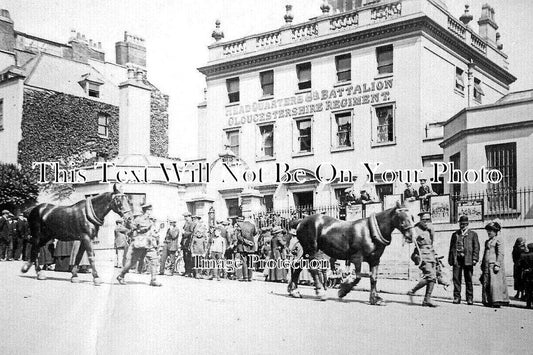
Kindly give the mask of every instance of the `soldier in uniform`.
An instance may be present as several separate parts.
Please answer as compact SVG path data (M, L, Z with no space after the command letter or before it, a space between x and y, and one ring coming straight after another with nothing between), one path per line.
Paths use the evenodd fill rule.
M248 259L250 254L254 253L255 246L255 242L254 238L256 234L256 230L255 225L241 217L239 217L235 227L235 231L237 240L237 245L236 250L239 257L242 263L242 278L238 281L245 281L252 282L253 271Z
M191 214L189 212L185 212L183 215L185 218L185 223L183 227L183 232L182 239L180 244L183 254L184 266L185 270L183 276L193 277L193 269L194 265L190 248L192 240L192 236L195 229L195 224L192 220Z
M127 234L128 230L123 224L124 221L121 218L116 221L116 226L114 232L114 244L116 255L115 267L119 269L120 265L125 266L125 259L124 254L127 243L127 238L128 240Z
M423 212L419 214L421 220L415 226L415 232L417 236L415 248L411 257L415 264L419 266L423 274L422 278L416 286L408 292L412 304L414 294L420 289L426 286L426 292L422 306L433 307L437 306L431 302L431 295L437 278L436 271L436 265L437 261L435 252L433 246L433 238L434 232L428 225L431 220L431 216L429 212Z
M170 257L171 263L171 269L170 273L172 277L174 274L176 254L179 248L179 238L181 233L179 229L176 225L176 220L174 219L169 220L170 226L167 231L162 250L162 258L161 256L159 275L164 275L165 266L167 258Z
M121 284L126 284L124 279L125 275L129 270L133 264L145 258L148 260L151 277L150 286L161 286L163 285L156 280L157 269L158 264L157 243L153 234L153 224L150 218L152 210L152 204L146 204L142 206L143 214L134 219L130 224L130 228L134 231L133 242L129 247L126 259L126 264L117 277L118 282Z

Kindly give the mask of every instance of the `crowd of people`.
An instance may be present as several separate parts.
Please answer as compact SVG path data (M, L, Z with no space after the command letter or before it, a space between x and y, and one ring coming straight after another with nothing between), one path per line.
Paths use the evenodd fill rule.
M251 282L254 270L261 272L265 281L286 282L290 279L290 269L277 266L262 268L252 263L252 255L257 256L256 260L288 260L303 258L303 249L296 237L296 228L300 219L295 214L288 221L275 214L261 216L258 225L250 217L221 220L209 226L202 220L201 216L184 213L184 225L179 227L176 219L169 219L164 238L160 238L165 226L152 217L152 205L142 205L142 213L135 214L131 220L116 220L115 237L115 267L122 269L117 279L122 284L126 283L125 276L131 268L140 273L149 272L151 276L150 286L162 286L156 276L167 273L172 276L182 269L181 276L219 280L223 278ZM486 224L487 239L482 254L477 233L469 228L468 216L459 217L459 229L451 235L448 259L448 263L452 270L453 290L453 304L460 304L462 299L462 285L464 276L465 298L467 305L473 305L473 279L474 269L479 263L481 274L482 303L490 308L510 304L505 277L503 240L500 234L501 226L496 221ZM422 279L407 293L412 297L419 290L425 287L426 291L422 305L434 308L431 297L435 284L449 285L444 278L445 266L433 247L434 235L430 212L424 211L419 214L420 220L415 226L416 235L412 260L421 270ZM20 213L17 217L7 210L3 210L0 217L0 261L30 260L30 233L27 219ZM527 244L524 238L517 238L512 252L515 299L525 301L531 306L533 290L533 243ZM69 271L72 267L79 248L79 241L58 241L41 247L38 261L45 269L53 264L56 271ZM319 274L324 285L334 287L351 272L349 265L343 265L322 253L319 257L329 261L330 267L321 269ZM305 268L300 275L300 283L312 284L312 277ZM224 261L240 261L239 267L228 269ZM81 270L88 272L89 262L82 259Z

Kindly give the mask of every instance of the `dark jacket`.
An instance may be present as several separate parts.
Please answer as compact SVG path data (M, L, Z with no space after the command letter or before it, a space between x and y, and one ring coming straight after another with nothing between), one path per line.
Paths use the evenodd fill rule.
M177 251L179 248L179 241L180 231L178 227L173 227L175 228L169 228L167 231L165 239L165 244L166 244L169 251Z
M192 236L195 229L196 223L192 221L185 223L183 229L183 233L181 241L181 248L185 250L189 250L192 240Z
M19 217L16 222L18 227L17 228L17 234L18 238L23 239L29 239L30 234L29 233L29 225L27 219L23 217Z
M9 236L10 225L9 224L9 219L6 219L4 216L0 215L0 239L4 239L7 240Z
M457 244L457 238L462 238L463 238L464 261L462 264L464 266L472 266L479 261L479 256L480 246L478 237L477 233L469 229L464 239L460 230L458 230L452 234L450 242L450 246L449 253L448 262L450 266L460 265L458 261Z
M413 188L406 188L404 191L403 196L404 194L404 199L406 200L409 198L413 198L417 199L418 197L418 192Z
M237 239L237 252L252 253L255 248L254 236L255 237L256 233L257 235L255 225L248 221L243 222L238 222L236 225L235 231Z

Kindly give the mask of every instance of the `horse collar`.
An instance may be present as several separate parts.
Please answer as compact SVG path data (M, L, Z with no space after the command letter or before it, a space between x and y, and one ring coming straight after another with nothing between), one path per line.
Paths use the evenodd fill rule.
M372 239L386 246L390 244L392 240L388 240L384 238L379 227L375 214L375 212L368 217L369 230L370 229Z
M90 197L86 199L86 212L88 220L92 223L98 226L102 226L104 222L104 221L98 218L95 213L94 210L92 203L92 198Z

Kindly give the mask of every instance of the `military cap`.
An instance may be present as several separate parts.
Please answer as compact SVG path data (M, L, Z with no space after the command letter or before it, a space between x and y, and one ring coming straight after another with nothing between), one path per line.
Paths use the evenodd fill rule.
M191 216L191 213L187 211L188 212L184 212L182 215L185 217Z
M192 218L201 219L201 216L197 215L193 215Z
M459 219L459 223L468 223L469 221L468 216L462 215Z
M271 233L273 234L277 234L282 233L284 232L283 228L279 227L281 226L276 226L272 229Z
M238 216L236 220L239 222L243 222L244 221L244 217L240 216L239 217Z
M146 203L147 204L143 204L141 207L143 210L150 209L153 207L152 204Z
M221 222L223 223L221 224L226 225L230 225L230 222L226 220Z
M489 222L485 227L486 230L492 230L496 232L499 232L501 229L501 227L499 223L497 222Z

